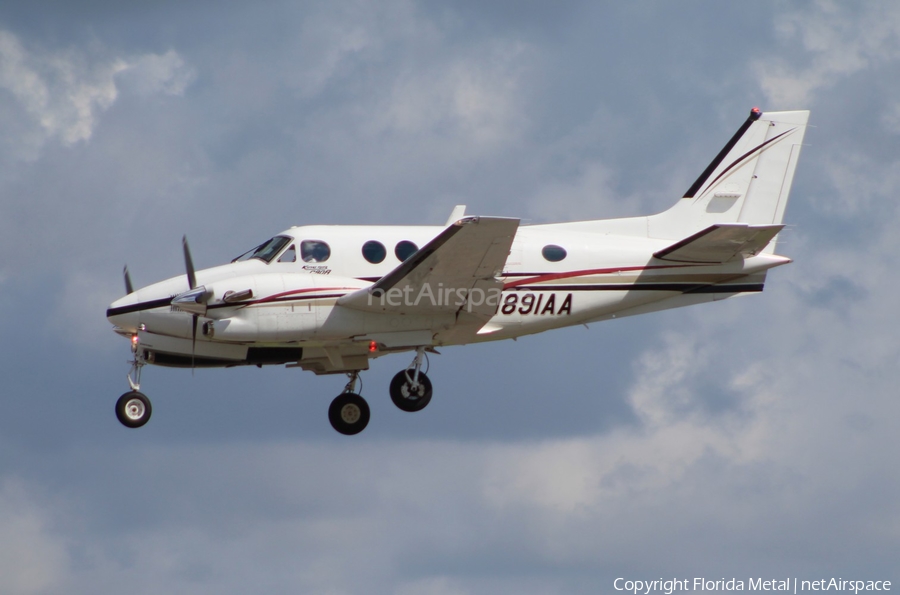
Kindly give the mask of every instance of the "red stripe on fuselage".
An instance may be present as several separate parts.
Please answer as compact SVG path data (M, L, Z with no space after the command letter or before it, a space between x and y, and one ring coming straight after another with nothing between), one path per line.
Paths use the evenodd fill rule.
M310 288L291 290L271 295L261 299L246 303L249 304L247 305L265 303L278 300L285 297L307 293L318 292L323 292L341 290L355 290L360 289L353 287L322 287L318 288Z
M664 265L642 266L621 267L601 269L594 269L542 274L504 283L504 289L512 288L517 286L578 277L584 276L608 274L623 272L628 272L665 269L678 268L697 266L696 264L691 264L687 265Z

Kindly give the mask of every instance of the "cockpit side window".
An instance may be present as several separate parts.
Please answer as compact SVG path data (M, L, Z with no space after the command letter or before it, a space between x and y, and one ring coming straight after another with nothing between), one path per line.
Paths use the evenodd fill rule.
M331 253L329 245L325 242L320 240L303 240L300 245L300 250L302 261L313 263L324 262L328 260Z
M232 260L232 262L244 261L255 258L267 263L271 262L274 257L284 248L284 246L291 242L292 238L285 236L275 236L266 242Z
M294 245L292 244L288 249L284 251L280 258L278 260L279 263L286 262L296 262L296 250Z

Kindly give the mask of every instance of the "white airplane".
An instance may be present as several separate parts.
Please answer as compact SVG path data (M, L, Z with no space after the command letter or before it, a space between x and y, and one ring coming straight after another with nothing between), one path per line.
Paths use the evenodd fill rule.
M142 366L207 367L284 364L321 374L347 374L350 381L330 405L328 417L336 431L350 435L363 431L370 419L369 405L356 391L358 377L372 358L399 352L414 352L411 363L393 378L389 391L394 404L408 413L422 410L432 398L432 386L422 367L437 347L514 338L547 330L719 300L763 290L768 269L792 262L774 252L808 119L809 111L762 112L756 108L674 207L653 216L523 226L514 218L464 216L465 206L456 206L445 226L294 226L221 266L195 271L186 240L183 244L186 274L135 290L125 268L126 296L111 304L106 314L118 334L130 338L133 357L128 377L131 390L118 398L116 416L125 427L142 427L151 417L151 402L139 391Z

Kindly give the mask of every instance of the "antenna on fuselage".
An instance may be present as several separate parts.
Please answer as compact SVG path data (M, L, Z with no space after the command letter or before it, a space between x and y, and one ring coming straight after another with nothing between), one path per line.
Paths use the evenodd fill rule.
M465 216L466 205L456 205L450 215L444 226L449 226Z

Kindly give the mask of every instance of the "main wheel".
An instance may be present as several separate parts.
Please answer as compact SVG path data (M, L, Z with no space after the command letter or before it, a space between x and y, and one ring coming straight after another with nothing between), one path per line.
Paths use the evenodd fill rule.
M125 426L131 428L136 428L144 425L149 421L152 411L150 400L143 394L137 391L131 391L124 394L118 399L115 409L116 415L119 421Z
M340 395L333 400L329 408L328 416L331 424L335 430L344 435L354 435L366 428L370 418L370 410L368 404L360 395L348 392Z
M394 376L390 384L389 390L391 398L394 404L400 409L407 412L415 412L424 409L430 401L432 396L432 384L426 375L420 371L418 377L418 384L414 389L407 375L413 376L413 371L409 370L403 370Z

